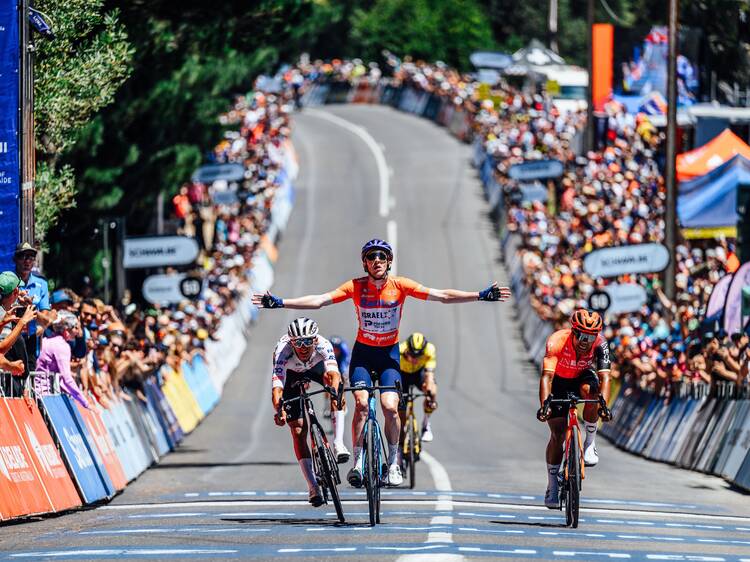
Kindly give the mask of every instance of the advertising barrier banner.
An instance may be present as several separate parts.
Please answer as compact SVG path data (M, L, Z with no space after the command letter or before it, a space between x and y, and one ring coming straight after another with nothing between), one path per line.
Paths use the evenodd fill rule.
M62 395L63 400L66 404L71 416L75 423L91 458L93 459L94 465L107 493L107 497L111 497L115 494L116 490L110 478L103 460L100 455L93 437L89 431L78 409L78 403L68 395Z
M732 277L725 300L723 316L724 318L724 329L728 334L739 333L742 329L742 312L741 308L742 300L742 288L750 284L750 261L742 264Z
M39 476L24 442L18 432L10 412L6 404L7 399L0 398L4 404L0 404L0 514L3 520L25 515L48 512L53 510L53 505Z
M664 245L656 243L628 245L605 248L592 251L584 257L584 270L593 277L615 277L620 275L629 274L659 272L665 269L669 262L669 252Z
M81 500L39 410L35 401L21 398L15 398L4 400L10 414L36 468L36 472L46 490L54 511L61 511L82 505Z
M109 494L99 473L94 459L70 412L63 396L59 395L50 395L41 398L42 404L49 420L56 438L62 449L64 457L85 503L92 503L107 497Z
M101 414L96 407L89 409L84 408L76 402L76 406L89 432L93 439L95 445L114 487L118 491L124 489L127 484L127 479L111 438L101 418Z

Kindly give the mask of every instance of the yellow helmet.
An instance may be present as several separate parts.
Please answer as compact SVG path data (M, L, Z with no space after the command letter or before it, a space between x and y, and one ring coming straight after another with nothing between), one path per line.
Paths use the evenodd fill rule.
M418 332L414 332L416 333L411 334L407 340L407 347L410 355L415 356L421 356L425 351L428 342L423 334Z

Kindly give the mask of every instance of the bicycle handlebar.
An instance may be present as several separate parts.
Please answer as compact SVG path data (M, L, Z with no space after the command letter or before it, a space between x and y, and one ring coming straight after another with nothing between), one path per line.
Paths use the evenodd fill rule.
M584 399L571 394L566 398L554 398L551 394L546 400L537 415L538 419L547 418L553 404L566 404L572 407L574 407L579 404L587 404L591 403L600 405L599 416L605 421L611 420L612 415L604 399L601 395L596 399Z

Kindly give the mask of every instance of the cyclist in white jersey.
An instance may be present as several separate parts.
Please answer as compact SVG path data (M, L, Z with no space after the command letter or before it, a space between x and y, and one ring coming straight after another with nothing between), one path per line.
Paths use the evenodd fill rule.
M295 383L304 378L338 389L341 378L332 345L328 340L318 334L318 326L313 320L306 318L297 318L289 325L287 335L282 336L275 348L273 356L272 399L275 415L274 419L277 426L289 425L296 455L304 477L308 485L310 503L316 508L324 503L313 469L311 454L307 440L308 426L298 402L291 402L284 408L280 408L281 401L300 396L300 386ZM330 402L332 411L336 411L335 399ZM337 456L342 451L334 451ZM342 433L344 424L340 424Z

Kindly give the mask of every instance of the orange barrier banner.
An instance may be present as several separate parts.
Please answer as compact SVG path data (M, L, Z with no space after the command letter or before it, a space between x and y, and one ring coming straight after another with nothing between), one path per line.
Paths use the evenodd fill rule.
M119 491L125 488L127 484L127 479L111 438L102 420L100 412L96 409L87 410L77 403L75 403L93 439L114 487Z
M43 513L53 511L53 506L39 477L24 443L16 429L16 425L7 406L8 399L0 398L0 513L4 519L26 515Z
M82 502L44 421L36 402L20 398L6 399L9 412L15 422L17 430L25 444L29 455L46 490L55 512L80 506Z
M592 81L592 98L595 110L599 111L603 110L604 104L611 99L612 94L613 76L613 55L614 29L611 24L594 24L592 32L593 45L592 47L593 59L592 64L593 70Z

